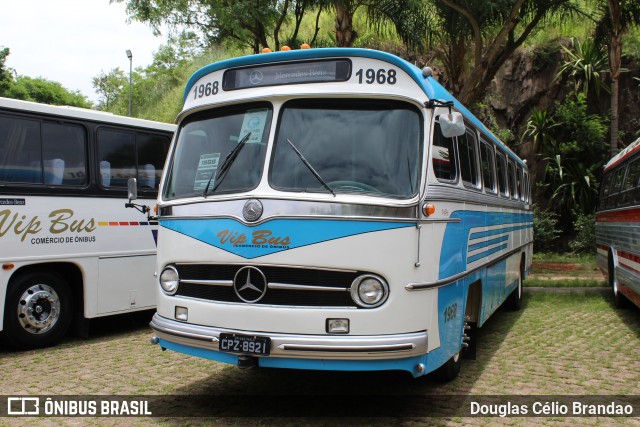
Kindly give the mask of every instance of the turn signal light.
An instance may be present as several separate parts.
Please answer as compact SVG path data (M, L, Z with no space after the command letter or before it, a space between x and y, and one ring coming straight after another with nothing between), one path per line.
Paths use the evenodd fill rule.
M312 47L309 44L305 43L304 43L299 47L302 49L308 49Z
M423 213L425 216L429 216L434 214L435 212L435 205L425 203L423 206Z
M273 51L270 48L266 47L262 49L262 53L269 53Z
M288 51L292 49L289 46L285 45L281 47L281 51Z

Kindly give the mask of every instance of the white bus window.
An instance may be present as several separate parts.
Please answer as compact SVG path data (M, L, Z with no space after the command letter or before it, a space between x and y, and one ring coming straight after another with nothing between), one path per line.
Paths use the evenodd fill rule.
M452 182L457 179L457 175L455 165L454 145L453 138L447 138L443 136L438 122L436 122L434 128L434 136L432 152L432 165L434 173L437 179L443 181L448 181Z
M495 181L494 160L493 162L494 155L492 146L485 142L481 140L481 160L483 183L486 192L492 193L496 193L495 186Z
M55 185L85 185L88 179L86 160L86 135L84 127L64 124L48 123L44 122L42 126L42 152L44 176L44 183Z
M366 193L370 195L406 198L415 195L418 189L421 147L421 117L417 109L404 103L363 100L359 101L328 101L296 101L285 105L281 116L270 174L271 185L278 190L300 192L327 192L327 188L316 178L291 145L292 144L335 193Z
M505 155L501 152L497 152L496 155L497 181L498 187L498 191L501 196L508 197L508 184L507 177L508 175L506 159Z
M137 177L135 161L135 135L130 132L101 129L98 133L98 162L108 162L110 166L109 170L110 176L108 177L101 175L102 180L101 184L106 187L107 178L111 187L122 187L126 188L128 179Z
M41 168L40 121L28 120L9 117L0 117L0 181L14 183L42 183Z
M159 186L160 179L166 156L168 150L169 140L166 136L150 134L138 134L136 139L138 166L138 183L141 188L157 190Z
M478 187L479 182L478 177L476 154L476 142L475 138L471 132L467 131L464 135L458 138L458 142L460 162L460 169L462 180L467 184L476 187Z

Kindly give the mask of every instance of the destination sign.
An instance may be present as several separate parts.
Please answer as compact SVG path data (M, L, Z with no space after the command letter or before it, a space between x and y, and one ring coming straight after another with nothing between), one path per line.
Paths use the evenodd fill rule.
M340 82L349 80L351 73L351 61L345 60L304 61L233 69L227 70L223 77L223 87L224 91L257 87L307 83Z

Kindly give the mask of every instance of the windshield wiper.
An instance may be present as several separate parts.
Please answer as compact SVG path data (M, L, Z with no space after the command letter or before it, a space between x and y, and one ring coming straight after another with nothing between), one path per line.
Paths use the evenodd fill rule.
M239 153L249 138L252 132L248 132L238 143L236 147L227 155L220 168L215 171L213 171L202 194L203 197L206 197L210 185L214 177L219 178L211 191L213 194L225 177L227 172L237 157Z
M291 141L287 138L286 140L290 145L301 160L304 164L312 173L319 182L336 198L336 194L333 190L319 174L312 166L302 154Z

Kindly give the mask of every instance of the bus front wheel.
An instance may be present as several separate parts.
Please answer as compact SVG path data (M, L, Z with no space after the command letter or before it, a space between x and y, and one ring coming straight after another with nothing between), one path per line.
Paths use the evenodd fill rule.
M10 346L20 350L25 350L46 347L58 343L63 337L68 329L72 319L72 300L68 283L60 275L52 271L41 271L39 272L30 272L19 276L10 284L7 294L4 313L4 338Z
M441 366L433 372L433 377L436 381L441 382L447 382L451 381L457 377L460 371L462 362L462 357L460 351L453 356L446 362Z

